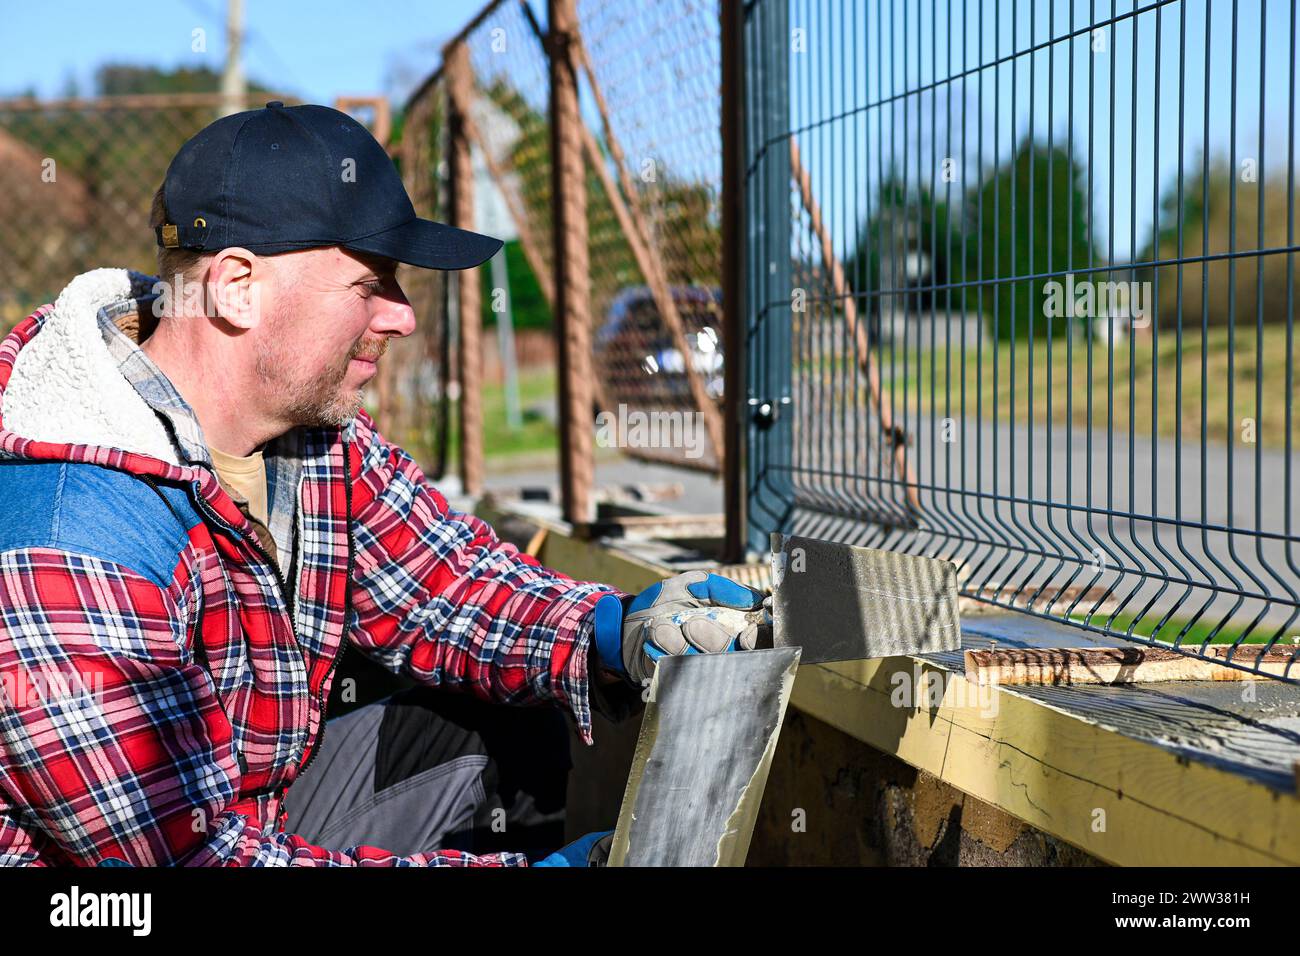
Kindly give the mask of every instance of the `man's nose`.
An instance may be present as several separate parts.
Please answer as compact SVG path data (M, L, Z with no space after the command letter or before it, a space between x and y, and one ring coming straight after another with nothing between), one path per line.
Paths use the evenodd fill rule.
M402 337L412 334L416 326L416 321L414 311L401 288L396 286L395 292L373 297L372 301L376 303L375 309L372 315L371 331Z

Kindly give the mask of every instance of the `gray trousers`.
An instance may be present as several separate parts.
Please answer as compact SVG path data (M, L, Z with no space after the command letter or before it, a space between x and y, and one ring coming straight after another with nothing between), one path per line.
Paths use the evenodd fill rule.
M563 843L564 799L569 767L567 724L560 712L541 708L505 708L418 687L328 721L322 746L310 769L286 792L287 830L328 849L340 850L357 845L370 845L403 855L440 849L459 849L477 853L514 850L536 858L558 848Z

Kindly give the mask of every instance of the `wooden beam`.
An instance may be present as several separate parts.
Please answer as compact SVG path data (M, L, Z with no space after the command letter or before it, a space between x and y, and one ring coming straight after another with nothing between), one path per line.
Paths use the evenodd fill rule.
M745 263L749 251L744 208L746 152L744 143L746 96L745 91L744 26L746 15L742 4L723 2L720 10L721 122L721 146L722 290L724 371L724 450L721 458L726 524L721 560L740 564L745 559L747 547L747 505L744 455L748 429L746 371L747 364L745 298Z
M463 489L466 494L476 495L482 492L484 474L482 401L481 308L480 276L475 268L458 271L456 284L458 297L460 398L460 467ZM449 87L458 91L451 99L448 127L449 139L449 166L452 189L452 225L467 230L474 230L474 188L469 139L465 133L465 115L457 109L457 104L469 103L469 86L472 82L467 49L463 42L447 47L445 65Z
M547 48L550 80L550 136L552 171L552 232L556 322L559 339L559 406L561 502L564 519L576 527L587 525L595 516L592 488L594 480L594 446L591 335L590 276L585 168L581 145L584 122L579 108L575 40L578 23L576 0L549 0Z
M358 107L369 108L373 111L373 125L370 132L383 147L388 148L391 134L391 108L387 97L370 95L337 96L333 107L341 112L350 113Z
M1299 864L1300 800L1226 768L1195 760L1154 742L1124 735L1086 718L997 687L978 685L929 661L915 657L801 666L791 705L1112 864L1202 866ZM934 687L938 702L913 695L900 706L898 688L916 688Z
M921 510L916 474L907 456L907 433L893 420L892 407L883 397L880 375L864 324L859 320L855 298L845 279L842 265L835 253L831 237L823 222L820 208L813 194L810 173L803 167L796 139L790 136L789 147L792 176L798 186L801 201L809 216L811 229L818 238L823 262L829 271L833 294L843 301L844 318L854 339L858 364L867 379L868 395L880 422L881 438L888 438L894 458L897 476L905 482L907 501L916 512Z

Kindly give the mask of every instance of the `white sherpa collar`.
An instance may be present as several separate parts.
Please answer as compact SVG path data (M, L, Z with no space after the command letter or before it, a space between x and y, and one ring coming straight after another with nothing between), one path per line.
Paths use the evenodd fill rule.
M177 466L182 462L162 421L119 370L103 338L97 313L105 306L150 294L153 278L127 270L103 268L87 272L73 279L58 297L41 330L18 353L9 383L0 397L4 427L24 437L41 441L113 447L150 456Z

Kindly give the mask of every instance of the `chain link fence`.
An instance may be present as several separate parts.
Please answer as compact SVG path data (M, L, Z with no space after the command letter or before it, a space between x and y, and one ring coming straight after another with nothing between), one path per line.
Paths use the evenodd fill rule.
M593 140L589 162L602 165L589 192L589 243L591 251L593 346L597 371L605 385L605 408L616 412L619 405L650 415L686 415L702 440L629 450L683 464L717 469L720 457L708 419L719 420L723 386L720 193L722 172L720 113L719 16L717 3L679 0L650 5L582 0L577 5L586 78L583 91Z
M156 270L154 234L148 223L152 199L172 157L186 140L217 117L222 100L217 94L177 94L43 101L28 99L0 100L0 221L6 225L0 233L0 326L7 330L40 305L52 300L69 280L81 272L104 266L128 267L151 274ZM275 95L260 94L246 99L249 106L258 105Z
M586 211L589 291L587 297L594 416L607 411L610 441L634 456L711 470L720 468L722 378L721 245L718 205L721 180L717 4L675 0L652 10L627 3L576 5L578 27L571 47L580 99L582 176L568 187L582 190ZM521 0L502 0L488 5L444 51L444 61L407 103L408 114L452 108L465 118L460 130L473 158L500 197L526 264L552 309L556 301L554 153L546 8ZM435 140L425 125L408 124L402 136L418 139L418 149L442 158L429 167L447 179L454 139ZM453 337L463 325L455 294L448 300ZM638 420L658 426L647 430L632 434ZM474 204L485 202L480 183L474 189Z

